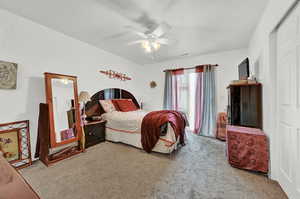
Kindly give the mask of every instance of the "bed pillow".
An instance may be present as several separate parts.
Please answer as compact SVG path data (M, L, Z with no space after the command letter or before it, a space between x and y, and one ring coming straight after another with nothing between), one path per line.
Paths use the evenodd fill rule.
M100 103L103 109L106 113L110 113L111 112L116 111L116 109L114 105L111 100L99 100Z
M118 100L122 100L120 99L113 99L111 100L116 110L117 111L121 111L118 105Z
M111 100L117 111L121 111L121 110L118 104L118 101L127 100L127 101L132 99L113 99ZM121 101L121 103L122 103L122 102Z
M132 99L120 99L122 100L117 100L116 102L118 105L119 110L123 112L126 112L138 110L138 109L134 103L133 103Z

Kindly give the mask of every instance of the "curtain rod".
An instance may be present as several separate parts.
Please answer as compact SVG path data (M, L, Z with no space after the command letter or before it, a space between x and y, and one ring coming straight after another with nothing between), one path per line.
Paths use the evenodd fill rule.
M200 66L211 66L216 67L220 65L216 64L212 64L214 65L210 64L205 64L207 65L200 65L193 67L183 68L171 69L167 69L162 72L164 72L176 70L180 69L187 70L194 69Z

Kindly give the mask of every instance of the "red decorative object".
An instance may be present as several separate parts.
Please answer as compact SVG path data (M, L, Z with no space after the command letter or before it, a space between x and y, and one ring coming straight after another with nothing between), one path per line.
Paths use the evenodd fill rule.
M122 81L130 80L132 79L125 74L110 70L106 70L108 71L100 71L100 73L102 73L108 76L109 78L114 79L118 79Z
M117 102L118 108L119 110L123 112L134 111L138 109L131 99L122 99L120 100L114 100L116 104Z
M112 99L111 101L117 111L121 111L118 105L118 100L120 99Z
M228 160L230 164L234 167L255 171L258 171L266 173L268 172L268 163L269 159L268 144L266 135L259 129L244 127L235 126L227 125L227 150Z

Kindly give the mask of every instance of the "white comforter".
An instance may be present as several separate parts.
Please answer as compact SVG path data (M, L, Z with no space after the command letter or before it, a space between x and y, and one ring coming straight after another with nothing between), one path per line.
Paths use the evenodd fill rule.
M143 119L148 112L141 110L126 112L120 112L116 111L109 113L105 113L102 115L103 119L107 121L106 126L106 139L110 141L123 143L131 145L142 149L141 138L141 127ZM177 148L177 145L179 141L176 137L173 129L169 123L167 127L168 129L166 135L160 137L160 138L155 146L152 151L163 153L170 153Z
M106 127L115 129L120 130L128 131L134 133L141 133L141 127L143 119L148 112L149 114L149 112L141 110L137 110L137 111L124 112L114 111L109 113L105 113L102 115L103 119L107 121L106 126Z

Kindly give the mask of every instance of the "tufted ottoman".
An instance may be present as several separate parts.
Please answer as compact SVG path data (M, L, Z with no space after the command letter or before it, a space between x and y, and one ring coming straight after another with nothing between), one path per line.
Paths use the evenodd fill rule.
M244 127L227 125L227 152L228 160L231 166L243 169L262 172L267 173L269 164L268 163L269 159L269 155L268 144L267 138L263 131L259 129Z

